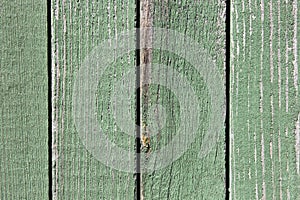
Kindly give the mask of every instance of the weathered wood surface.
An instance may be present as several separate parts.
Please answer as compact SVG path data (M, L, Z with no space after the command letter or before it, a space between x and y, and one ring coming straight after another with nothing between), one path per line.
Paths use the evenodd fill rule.
M48 147L47 143L48 139L48 107L47 94L48 90L47 77L47 16L46 12L47 8L46 2L38 1L0 1L0 53L1 57L0 62L0 167L0 199L47 199L48 195Z
M231 8L230 125L230 194L231 199L300 199L300 144L299 121L300 120L298 51L299 33L299 8L297 0L291 1L275 0L269 1L231 1ZM52 89L53 128L52 132L53 182L52 189L54 199L133 199L136 187L133 173L122 172L108 167L96 159L86 148L76 129L72 114L73 84L83 61L90 52L104 40L115 37L122 31L134 28L135 10L135 1L58 1L51 0ZM47 62L46 3L8 1L0 5L1 26L0 31L1 52L0 71L1 106L0 145L1 157L0 162L0 199L48 199L48 172L47 123L48 119L47 96ZM153 172L143 172L141 186L143 199L225 199L225 154L224 150L225 133L221 131L215 148L203 158L199 158L199 152L208 123L208 117L212 108L207 87L202 78L184 58L170 52L150 49L143 52L145 62L140 62L150 69L153 63L163 63L171 68L164 73L177 70L185 76L202 103L199 135L188 151L184 155L167 167ZM148 9L140 9L148 12L146 23L142 27L156 27L172 29L185 34L201 44L213 59L225 84L225 1L167 1L143 0ZM134 152L135 138L124 134L113 117L117 114L134 119L134 113L119 113L113 109L116 101L112 93L116 90L116 82L121 79L128 70L135 67L135 56L133 51L118 59L116 54L111 55L113 61L104 73L98 88L97 99L97 117L109 139L121 147ZM180 101L169 88L153 84L147 88L147 98L142 105L142 120L147 125L158 128L158 133L154 133L149 129L151 152L142 152L142 156L147 157L168 143L178 134ZM134 109L134 93L131 99L127 100ZM168 77L165 82L177 82L173 77ZM147 161L141 165L147 169Z
M231 166L230 172L231 190L231 199L300 199L300 185L299 162L300 151L299 118L300 113L299 94L299 69L298 65L299 51L299 4L298 0L290 1L277 0L265 1L238 1L232 0L231 5L231 63L230 100L231 104L230 115L231 132L230 143L231 148L230 152Z
M85 148L82 144L73 123L72 114L72 88L76 74L86 55L103 40L113 36L116 32L133 28L134 11L133 2L110 2L103 4L88 2L83 3L57 2L52 1L52 35L53 63L52 67L53 77L53 159L53 187L54 197L58 199L71 195L75 198L91 198L95 197L108 198L133 198L134 182L133 175L110 169L94 158ZM188 152L181 158L166 168L150 174L145 173L142 180L143 196L146 199L187 198L210 198L213 192L218 199L224 197L225 191L224 147L224 132L220 134L216 148L204 158L198 158L204 130L198 132L196 141ZM149 3L148 8L149 16L153 15L153 26L173 29L186 34L200 43L206 48L216 64L224 79L225 38L225 3L196 3L186 2L181 5L178 3L154 2L153 7ZM173 94L165 87L152 85L149 89L149 99L144 100L141 111L147 121L148 109L143 108L159 103L166 107L166 123L158 126L166 125L159 135L161 139L153 137L151 141L152 151L158 150L161 145L169 142L168 137L176 133L179 111L179 102ZM128 149L133 149L134 145L133 141L123 135L117 129L109 107L113 105L109 95L114 89L115 78L121 78L121 72L126 72L128 63L134 64L134 55L130 54L121 65L113 64L106 72L106 77L100 85L101 91L98 95L100 115L112 140L118 142L131 141ZM206 86L193 68L181 58L175 55L157 50L154 55L153 61L166 64L177 70L188 74L188 78L202 102L206 102L202 108L203 116L199 122L202 126L199 130L207 129L207 120L210 110L208 93ZM153 53L147 50L141 57L145 62L140 62L148 68L153 60L148 58ZM141 27L151 27L151 18L144 24L142 16ZM189 14L194 16L195 20L188 19ZM171 11L175 13L171 17ZM209 35L212 31L215 34Z
M53 195L57 200L71 195L75 199L85 198L90 199L97 197L103 199L133 199L135 184L133 174L113 170L95 159L85 148L74 126L74 120L72 114L72 92L74 80L82 62L89 52L101 42L124 30L133 28L134 18L134 2L116 1L106 2L102 4L94 2L77 3L64 1L52 1L52 51L53 61L52 66L53 116ZM204 131L200 131L195 142L189 151L181 158L166 168L150 174L144 173L142 181L143 195L144 199L191 198L211 198L213 193L215 198L224 198L225 190L224 143L224 130L219 135L219 139L214 150L204 158L198 158ZM153 16L153 26L173 29L186 34L200 43L206 48L216 64L224 81L225 39L225 2L200 3L184 2L186 3L154 2L153 7L149 11ZM111 111L112 101L109 97L114 90L115 79L122 77L122 72L126 72L129 67L134 66L134 54L130 54L122 61L116 60L105 73L106 76L99 85L101 91L98 95L99 111L98 115L111 139L119 145L134 150L134 140L125 136L116 126ZM165 106L167 122L158 126L166 125L161 133L161 140L154 137L151 146L153 151L157 150L161 145L169 142L168 137L176 133L179 111L179 103L174 94L165 87L152 85L149 89L149 108L157 102ZM200 77L194 74L195 70L181 58L175 55L157 50L154 54L153 61L168 64L177 70L187 74L187 78L203 104L202 111L203 116L199 122L203 126L198 130L206 130L210 106L210 102L207 89ZM149 61L141 64L148 64Z
M143 75L151 83L144 93L142 107L143 123L150 127L147 133L151 138L150 142L151 152L142 154L145 158L146 162L141 164L143 170L141 187L143 199L225 199L225 128L218 133L218 141L211 145L215 147L210 152L202 158L199 155L204 142L204 136L208 127L208 121L211 109L211 101L208 91L208 87L194 66L187 62L184 57L177 55L173 52L163 51L160 49L145 49L142 53L141 58L148 57L141 61L145 61L143 68L149 68L142 71L149 74ZM201 44L201 47L207 50L209 55L216 65L221 76L222 81L225 85L225 1L170 1L142 0L141 6L141 27L147 27L171 29L186 35ZM148 163L147 158L169 143L177 135L184 134L178 132L180 125L180 107L184 101L188 100L190 94L186 94L186 99L181 99L174 93L173 89L153 82L154 73L152 67L156 63L165 65L168 69L161 69L159 73L165 73L166 79L161 82L172 85L183 86L174 76L167 76L176 70L186 78L187 82L194 90L199 99L201 110L201 118L196 122L200 126L196 134L196 138L188 150L177 160L171 163L165 168L150 172L146 171ZM172 43L178 40L166 37L161 40L162 44L170 39ZM146 42L152 42L162 38L148 38ZM197 112L196 107L190 107L188 112ZM166 157L172 157L172 151ZM194 126L193 121L187 126ZM173 149L180 148L174 145ZM183 137L182 143L186 142ZM224 124L221 119L219 123ZM141 40L145 40L142 36Z
M80 69L81 65L90 52L102 42L110 38L112 43L120 32L130 30L134 28L135 13L135 5L134 1L107 1L52 1L52 56L53 60L52 67L53 78L52 82L53 118L53 187L52 187L54 199L134 199L135 182L133 173L127 173L110 168L95 158L85 147L74 124L74 117L72 113L73 86ZM135 68L134 53L134 49L121 58L116 59L116 55L114 54L107 56L112 58L112 63L108 66L100 80L97 95L97 118L108 138L118 146L134 152L135 138L134 131L132 138L121 131L114 119L115 115L122 115L123 119L134 118L134 113L121 113L114 110L114 102L118 100L112 94L116 88L116 82L130 69ZM134 106L134 92L131 100L133 108ZM103 154L111 153L108 148ZM134 83L134 76L132 80ZM108 159L115 159L111 157Z

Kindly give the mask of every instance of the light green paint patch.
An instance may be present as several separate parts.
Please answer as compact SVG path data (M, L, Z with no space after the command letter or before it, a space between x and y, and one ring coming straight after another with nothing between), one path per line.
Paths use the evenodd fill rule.
M251 2L245 1L232 1L231 8L231 93L231 107L230 111L231 137L230 141L231 151L231 199L300 199L300 177L297 171L297 150L300 144L296 145L298 137L295 133L295 126L299 111L299 83L297 79L299 72L296 56L300 57L296 50L300 37L296 36L299 31L299 11L295 2L280 1L271 1Z
M6 1L0 3L0 41L1 45L0 76L0 150L0 199L47 199L48 195L48 147L47 143L48 139L48 109L47 96L48 92L47 75L47 24L46 3L41 3L41 1Z

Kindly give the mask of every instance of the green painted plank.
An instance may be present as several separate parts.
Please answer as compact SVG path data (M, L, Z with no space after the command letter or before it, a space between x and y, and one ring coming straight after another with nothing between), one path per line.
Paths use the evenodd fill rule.
M122 81L128 71L135 68L134 49L128 48L123 56L119 58L118 43L116 51L103 57L91 56L94 49L100 46L100 51L111 46L101 46L102 42L109 39L112 46L121 32L133 29L135 21L135 1L113 0L104 1L52 1L52 55L53 59L52 68L53 78L52 82L53 114L53 174L53 193L54 199L134 199L135 180L133 172L135 164L134 157L130 157L134 152L135 139L134 124L132 132L122 129L124 125L123 120L130 119L134 120L134 109L130 110L130 107L134 108L135 97L133 92L129 99L119 98L113 93L119 91L124 97L128 80ZM104 134L116 146L96 152L102 147L104 140L97 138L99 134L93 134L95 130L91 130L86 134L94 137L91 141L81 135L83 130L90 130L87 124L76 124L78 115L74 115L76 99L80 97L80 87L75 90L74 86L83 74L82 70L89 65L83 64L85 59L99 63L110 58L110 63L106 65L102 75L98 74L88 77L79 83L88 91L94 89L84 84L95 79L100 75L100 79L96 87L96 91L93 97L85 96L81 104L86 105L84 101L97 100L90 106L95 106L96 119ZM120 170L117 165L122 161L117 159L118 153L115 147L119 147L129 152L123 159L131 159L132 171L126 172ZM107 156L107 162L98 158L102 155ZM107 166L109 162L115 162L115 168ZM92 117L83 114L81 119ZM121 122L115 119L121 115ZM131 77L130 80L135 84L135 79ZM126 88L120 92L121 86ZM92 149L91 145L95 145Z
M230 120L231 128L230 149L231 168L230 172L231 182L231 199L300 199L300 185L299 162L300 151L299 118L300 113L299 94L299 69L298 65L299 51L299 8L297 0L293 1L274 0L268 1L231 1L231 77Z
M147 82L147 76L151 84L144 87L142 99L142 123L146 126L142 128L143 134L150 138L150 151L144 150L142 154L142 185L141 189L143 199L225 199L225 128L224 124L225 108L225 52L225 1L161 1L143 0L141 4L141 27L150 27L154 38L141 38L141 43L153 43L153 48L145 49L141 57L144 65L143 72L148 73L143 81ZM184 40L171 34L167 34L162 38L155 36L155 28L161 28L173 30L200 44L197 45L186 41L186 46L179 46L172 50L172 45ZM217 124L216 135L211 134L208 130L212 123L210 116L221 115ZM181 156L177 151L181 151L191 134L195 136L192 142ZM195 54L195 47L204 48L207 52L206 57L200 52ZM181 142L176 144L167 150L162 150L177 139ZM207 82L208 77L219 77L215 83ZM214 105L215 100L223 96L221 105ZM157 48L156 43L166 46L169 50ZM184 79L179 79L174 73L179 72ZM216 96L211 96L217 87L219 92ZM215 73L209 74L203 73L213 69ZM215 113L215 107L221 108L221 112ZM199 114L199 118L193 119L194 113ZM168 67L156 67L156 64L162 64ZM198 65L205 69L199 73ZM166 167L161 167L162 163L167 163ZM192 63L192 59L197 61L196 65ZM211 60L212 65L205 64ZM191 87L192 91L188 90L187 86ZM191 100L195 95L196 101ZM198 125L198 129L192 129ZM159 152L162 157L158 158ZM180 51L185 52L180 55Z
M48 147L47 143L48 139L48 105L47 96L48 92L47 75L47 7L46 2L24 0L26 1L1 1L0 6L0 41L1 45L0 50L1 54L0 67L0 150L0 199L47 199L48 195Z

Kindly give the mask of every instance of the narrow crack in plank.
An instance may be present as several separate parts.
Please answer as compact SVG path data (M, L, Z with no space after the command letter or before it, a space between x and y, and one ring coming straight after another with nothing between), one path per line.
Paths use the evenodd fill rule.
M261 162L262 168L262 197L261 199L265 200L267 195L266 192L265 172L265 163L264 140L264 136L263 129L264 131L263 122L263 101L264 97L263 92L264 89L263 84L263 64L264 44L264 1L262 0L260 6L261 4L261 40L260 67L260 105L261 121L260 119L261 125L260 129L261 135L261 158L262 164Z

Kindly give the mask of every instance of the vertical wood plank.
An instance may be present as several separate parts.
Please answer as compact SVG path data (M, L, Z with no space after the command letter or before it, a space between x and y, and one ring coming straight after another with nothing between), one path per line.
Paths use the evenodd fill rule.
M53 59L52 68L53 128L53 193L54 199L134 199L134 178L133 173L127 173L108 167L103 163L95 158L92 153L87 150L74 123L74 117L72 114L73 85L81 67L84 60L91 52L95 48L105 40L111 39L111 45L113 45L117 35L124 31L130 30L134 28L135 12L135 5L134 1L115 0L93 1L82 1L52 0L52 55ZM102 128L105 135L114 143L118 146L130 151L134 152L135 136L133 131L133 138L121 131L114 118L117 114L125 117L134 119L134 113L119 113L114 109L115 103L118 99L113 96L113 92L117 89L116 82L124 76L130 68L134 69L135 65L134 50L121 58L117 58L117 52L111 55L112 61L102 75L100 79L96 96L97 100L97 119ZM107 149L103 154L115 153L113 149ZM134 94L130 100L134 108ZM115 157L109 157L112 161ZM95 148L100 147L96 145Z
M211 98L209 95L208 87L204 80L192 64L188 62L185 58L174 53L159 49L150 49L151 53L146 60L145 67L148 67L150 83L147 93L148 98L143 103L142 107L144 123L147 127L144 131L150 138L151 152L141 152L145 158L146 162L141 164L143 169L149 167L148 157L157 152L169 143L178 135L185 135L178 132L180 124L180 109L181 103L189 100L191 94L186 93L186 98L181 99L171 90L174 89L153 82L153 67L156 63L163 64L169 68L154 73L165 73L166 79L161 82L182 87L183 83L179 82L176 77L168 75L176 71L185 77L188 85L192 87L200 103L201 112L199 121L195 122L201 127L197 130L195 140L184 154L165 168L159 168L158 162L156 165L159 169L151 172L143 171L142 178L142 197L145 199L225 199L225 128L218 133L218 140L212 144L203 144L211 113ZM222 80L221 81L225 86L225 1L169 1L143 0L141 3L141 12L145 12L142 18L141 26L148 27L170 29L186 35L202 45L201 47L205 49L215 64ZM201 147L206 145L212 145L212 150L202 158L201 155ZM196 107L190 107L188 112L197 112ZM171 154L165 155L166 160L172 157L172 152L168 152ZM158 38L148 38L147 42L153 42ZM161 43L168 41L168 37L161 39ZM188 126L195 126L191 121ZM174 145L173 149L180 148L180 147ZM186 143L183 137L182 144ZM218 123L225 124L222 120Z
M48 139L48 103L47 98L48 86L47 82L48 78L47 71L47 5L45 1L0 1L0 53L1 57L0 62L0 150L0 199L48 199L48 147L47 143Z
M276 0L266 1L238 1L232 0L231 7L231 100L230 116L231 132L230 144L231 148L231 199L300 199L300 191L299 157L300 153L299 134L299 115L300 111L299 98L299 70L298 66L299 48L299 8L297 0L291 1Z

